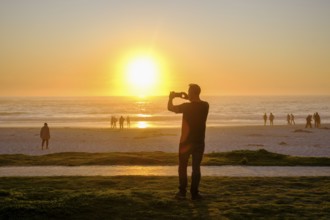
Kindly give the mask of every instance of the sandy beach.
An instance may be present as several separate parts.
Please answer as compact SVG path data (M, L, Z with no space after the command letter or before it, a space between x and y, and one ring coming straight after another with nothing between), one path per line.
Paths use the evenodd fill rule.
M128 129L123 130L106 128L95 129L89 128L52 128L50 124L51 132L50 145L48 150L41 150L41 141L39 137L39 128L0 128L0 154L20 154L37 155L61 152L129 152L152 151L177 152L180 130L179 128L166 128ZM243 149L253 150L262 149L272 152L297 156L330 157L330 129L325 125L320 129L305 129L303 125L297 125L295 126L251 126L229 127L208 127L206 134L206 153L215 152L222 152Z

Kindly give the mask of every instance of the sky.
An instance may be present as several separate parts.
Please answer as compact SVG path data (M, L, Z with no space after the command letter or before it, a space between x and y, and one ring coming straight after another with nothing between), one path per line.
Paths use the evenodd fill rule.
M330 0L276 0L206 0L202 1L174 0L163 1L151 0L123 0L119 1L101 0L59 0L55 1L35 0L0 0L0 96L94 96L131 95L138 94L137 90L131 89L125 71L131 61L146 54L156 61L158 72L158 82L148 91L148 95L166 95L171 91L186 91L189 83L198 83L202 88L202 93L206 95L330 95Z

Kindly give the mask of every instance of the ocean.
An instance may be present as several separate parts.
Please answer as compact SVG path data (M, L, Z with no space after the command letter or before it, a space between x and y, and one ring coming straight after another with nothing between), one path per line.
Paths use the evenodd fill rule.
M167 103L168 97L149 97L145 98L131 97L0 97L0 127L41 127L45 121L52 127L82 127L103 128L110 127L110 118L113 116L118 118L121 116L125 117L129 116L131 120L131 128L166 127L177 127L181 126L181 115L167 111ZM295 122L303 125L308 114L319 113L321 117L321 123L330 123L330 96L203 96L202 99L209 102L210 108L207 126L212 127L220 126L263 125L263 114L272 112L275 116L274 125L282 125L286 124L286 115L291 113L295 115ZM183 100L177 99L173 102L176 104L182 103Z

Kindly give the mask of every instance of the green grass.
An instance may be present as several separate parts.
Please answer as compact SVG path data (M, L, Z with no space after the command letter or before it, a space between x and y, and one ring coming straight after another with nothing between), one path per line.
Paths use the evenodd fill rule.
M200 187L205 199L201 201L193 201L189 199L181 201L175 200L173 196L177 187L177 177L162 177L134 176L124 177L119 176L113 177L20 177L0 178L0 219L330 219L330 177L254 178L203 177Z
M263 149L255 151L245 150L241 150L229 152L219 153L213 153L206 155L205 160L205 165L243 165L264 166L296 166L300 165L303 166L330 166L330 158L324 157L298 157L280 154L269 152Z
M38 156L34 156L18 154L10 155L0 155L0 166L29 166L34 165L38 166L49 165L75 166L88 165L178 165L178 157L177 153L153 152L128 152L122 153L118 152L102 153L65 152ZM310 157L297 157L268 152L263 149L255 151L243 150L228 152L205 154L201 165L242 165L265 166L295 166L299 165L304 166L330 166L330 158Z

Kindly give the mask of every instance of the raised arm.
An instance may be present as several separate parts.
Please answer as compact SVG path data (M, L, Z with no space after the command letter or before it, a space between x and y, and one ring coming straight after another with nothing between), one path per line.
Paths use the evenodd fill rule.
M170 92L169 97L168 103L167 107L169 111L175 112L175 106L173 104L173 100L175 96L175 93L174 92Z
M182 113L183 111L182 106L183 108L183 104L177 105L173 105L173 100L175 97L179 97L184 99L188 99L188 95L185 93L183 92L179 95L181 96L177 96L175 92L170 92L169 96L168 105L168 107L167 105L169 111L171 111L175 113Z

